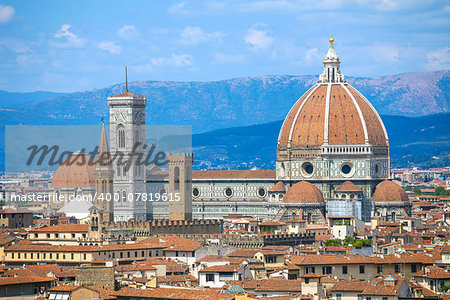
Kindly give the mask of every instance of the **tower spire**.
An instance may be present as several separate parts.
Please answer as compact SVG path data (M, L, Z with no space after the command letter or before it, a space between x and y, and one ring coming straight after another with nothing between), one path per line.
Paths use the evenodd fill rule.
M128 92L128 87L127 72L127 66L125 66L125 70L126 80L126 92Z
M340 71L340 59L336 52L334 48L334 39L332 34L329 40L330 43L328 51L324 58L323 62L324 66L324 71L319 77L319 83L338 83L345 82L344 76Z
M102 130L100 139L98 152L97 163L98 163L97 168L105 167L106 166L110 166L111 162L111 157L109 149L108 141L107 139L105 125L102 117Z

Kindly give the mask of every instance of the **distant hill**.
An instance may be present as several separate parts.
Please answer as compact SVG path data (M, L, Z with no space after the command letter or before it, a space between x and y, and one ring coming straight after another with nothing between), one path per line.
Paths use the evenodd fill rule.
M24 105L49 99L65 95L64 93L60 93L41 91L25 93L16 93L0 90L0 109L12 109L17 108Z
M312 85L317 82L317 76L299 76L275 75L269 76L249 77L210 82L174 82L138 81L130 83L130 92L146 95L148 100L146 120L148 124L182 124L193 125L194 132L204 132L221 128L267 123L283 119L296 100ZM347 78L347 81L360 90L372 103L380 114L389 115L419 116L450 111L449 96L450 70L420 73L408 73L376 78ZM44 100L40 99L11 111L0 111L0 124L99 124L100 118L108 115L107 96L124 91L124 83L108 87L89 91L66 94L56 97L49 95L50 99ZM24 103L31 95L25 94L23 99L18 95L13 95L18 103ZM8 102L0 94L0 103Z
M259 169L273 169L276 157L276 145L279 131L283 121L277 121L265 124L251 126L222 129L200 134L193 135L193 143L196 167L202 169L212 168L233 169L245 169L255 167ZM422 117L412 118L397 116L381 116L388 132L391 150L392 167L407 167L413 165L417 166L430 167L446 166L450 165L450 112Z
M236 78L227 80L208 82L184 82L142 81L130 82L129 87L131 92L147 96L146 120L147 124L163 124L192 125L194 133L202 133L214 140L220 137L215 134L221 133L221 139L217 142L237 149L239 143L248 142L245 148L248 152L239 153L231 152L233 161L224 162L216 161L213 166L224 167L235 161L239 167L244 162L261 160L258 166L265 168L273 165L275 143L279 127L277 121L285 118L290 108L307 89L317 82L317 76L304 76L275 75L267 76ZM403 123L389 125L389 115L416 117L432 114L450 112L450 70L418 73L407 73L375 78L345 78L364 94L386 120L391 140L396 143L391 136L399 129L399 140L408 139L404 134L410 135L409 129L416 128L415 120L398 118L394 121ZM112 86L88 91L64 94L48 92L20 93L11 93L0 91L0 170L4 169L4 125L29 124L47 124L52 125L75 124L99 124L102 117L108 122L107 96L124 92L124 83ZM399 145L398 152L405 156L402 163L407 164L411 151L423 147L425 152L433 150L435 154L445 147L447 141L444 137L430 146L427 141L408 140ZM209 143L209 148L203 148L202 156L208 152L213 160L227 154L229 150L205 140L197 146L202 147ZM242 137L241 130L250 130L245 142L234 139L234 135ZM251 126L246 128L209 132L220 128ZM253 128L257 131L264 127L263 136L252 133ZM431 126L439 126L436 119L421 119L430 121ZM255 155L254 159L248 160L247 154ZM254 124L263 124L255 127ZM412 126L407 128L397 127Z

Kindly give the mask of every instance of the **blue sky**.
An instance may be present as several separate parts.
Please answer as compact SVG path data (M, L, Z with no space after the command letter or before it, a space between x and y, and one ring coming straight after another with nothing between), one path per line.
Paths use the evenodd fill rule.
M19 92L42 90L71 92L104 87L123 81L123 67L129 65L129 80L211 81L235 77L280 74L304 75L321 73L323 57L327 51L329 35L334 34L336 51L341 57L341 70L347 76L369 77L408 72L448 69L450 65L450 5L448 1L404 0L277 0L255 1L240 0L216 1L48 1L0 1L0 89Z

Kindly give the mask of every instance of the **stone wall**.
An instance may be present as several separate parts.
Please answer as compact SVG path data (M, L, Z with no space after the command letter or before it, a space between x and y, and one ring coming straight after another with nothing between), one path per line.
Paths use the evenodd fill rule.
M83 284L89 285L106 286L114 289L114 267L92 266L82 266L75 269L75 280Z
M132 229L136 238L145 237L163 234L219 234L222 232L223 220L201 220L185 221L179 220L175 221L171 220L162 220L160 221L132 221L124 222L106 223L105 228L111 228Z

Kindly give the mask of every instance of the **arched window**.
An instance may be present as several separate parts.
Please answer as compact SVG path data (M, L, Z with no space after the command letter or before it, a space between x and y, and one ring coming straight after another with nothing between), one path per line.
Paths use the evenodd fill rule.
M140 142L140 137L139 130L135 130L135 140L134 141L135 143Z
M122 194L122 201L125 202L127 201L127 195L126 191L123 191Z
M125 148L125 129L123 125L119 124L117 127L117 139L118 147L121 148Z
M102 183L102 189L101 189L103 194L105 194L107 191L107 187L106 180L103 180Z
M179 167L175 167L174 172L174 190L179 190L180 186L180 174Z

